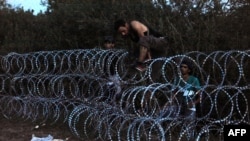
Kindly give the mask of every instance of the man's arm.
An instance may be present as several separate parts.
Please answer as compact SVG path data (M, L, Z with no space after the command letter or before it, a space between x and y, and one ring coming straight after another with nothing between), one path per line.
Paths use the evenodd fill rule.
M201 97L202 99L201 95L201 91L200 90L195 93L195 98L187 104L189 105L187 106L192 107L194 103L196 105L202 102L202 101Z
M131 21L131 23L130 23L133 29L137 32L139 37L141 37L145 36L144 33L147 32L148 32L148 28L143 24L141 22L137 21L133 20L135 21Z

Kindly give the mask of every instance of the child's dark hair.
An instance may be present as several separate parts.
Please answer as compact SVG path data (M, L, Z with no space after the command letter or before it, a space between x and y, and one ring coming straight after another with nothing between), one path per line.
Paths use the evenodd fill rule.
M104 39L104 43L110 42L111 43L115 43L115 38L114 40L113 36L105 36Z
M124 19L119 19L115 21L114 24L114 30L116 31L120 28L118 27L125 26L126 22Z

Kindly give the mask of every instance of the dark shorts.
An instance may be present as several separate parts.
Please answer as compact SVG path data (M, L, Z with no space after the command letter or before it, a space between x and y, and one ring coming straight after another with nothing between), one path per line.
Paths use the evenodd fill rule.
M169 46L168 48L168 43L166 39L164 38L160 38L152 36L143 36L145 37L141 37L138 43L139 43L140 46L143 46L151 50L153 55L158 53L159 55L157 56L161 57L165 57L167 53Z

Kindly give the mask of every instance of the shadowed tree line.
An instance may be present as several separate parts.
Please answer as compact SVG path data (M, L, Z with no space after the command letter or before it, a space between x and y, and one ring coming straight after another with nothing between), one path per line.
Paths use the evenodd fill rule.
M231 0L230 3L223 3L219 0L207 0L195 2L190 0L188 1L170 0L168 3L163 0L107 0L103 1L95 0L48 0L48 6L46 12L41 12L36 15L33 14L33 10L25 11L21 8L14 8L6 4L5 0L0 1L0 54L6 54L13 51L20 53L37 51L71 49L80 49L93 48L101 44L104 36L115 34L113 30L113 24L116 19L123 18L127 20L137 19L148 24L156 30L169 37L170 46L174 49L173 54L186 52L196 50L204 52L211 52L215 50L245 50L249 48L250 35L249 37L250 29L249 25L250 21L250 0ZM133 44L128 45L117 35L117 43L119 48L127 48L128 50L135 45Z

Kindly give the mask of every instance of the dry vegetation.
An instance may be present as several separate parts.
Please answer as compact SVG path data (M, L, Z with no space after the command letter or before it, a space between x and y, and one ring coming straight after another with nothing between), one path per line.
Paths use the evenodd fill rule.
M2 3L0 8L0 54L6 54L13 51L21 53L50 50L75 49L93 48L101 44L104 36L114 34L113 27L113 22L119 18L124 18L128 20L133 19L140 20L148 24L156 30L161 32L170 38L170 45L173 49L170 55L173 54L197 50L204 52L211 52L217 50L245 50L249 48L250 19L249 14L249 1L230 0L231 7L229 8L229 3L220 3L216 0L208 2L202 0L198 3L194 3L186 1L173 0L171 5L158 0L157 4L153 5L151 0L146 0L142 1L136 0L126 0L122 1L116 0L107 0L103 1L91 0L58 0L54 3L49 0L49 6L47 11L34 16L31 11L25 11L21 8L15 10ZM117 48L126 48L130 50L132 45L126 45L117 35Z

